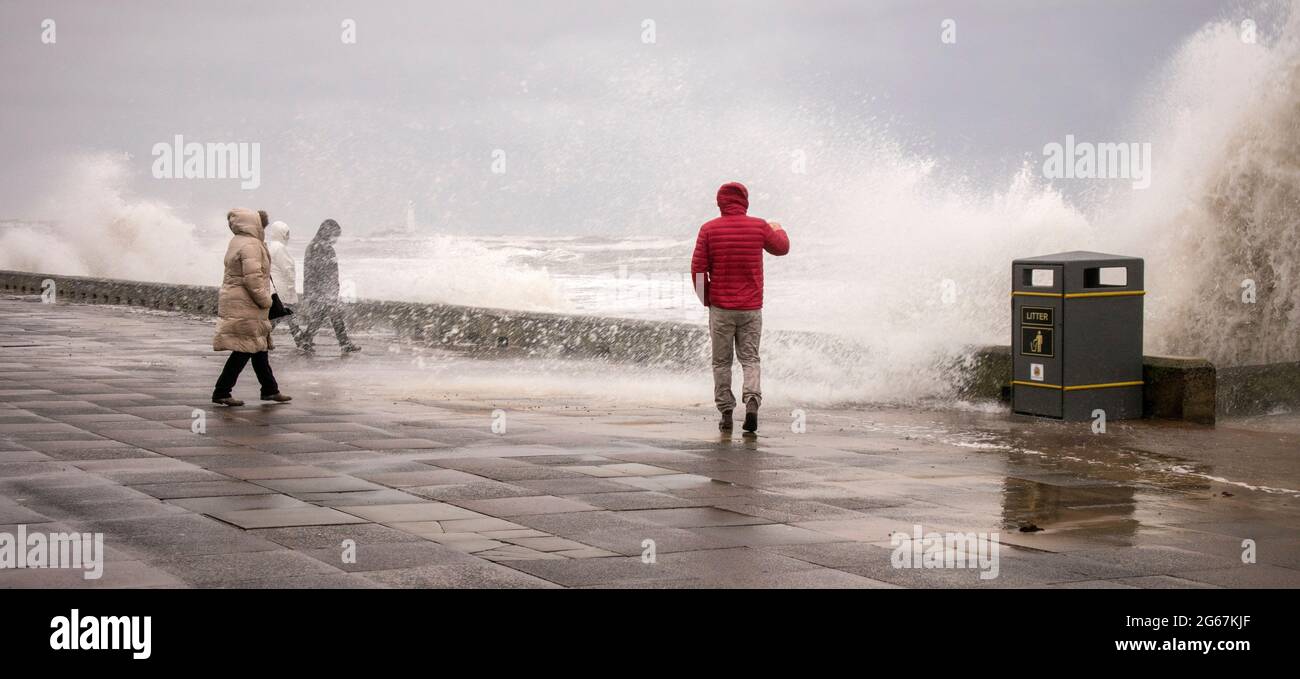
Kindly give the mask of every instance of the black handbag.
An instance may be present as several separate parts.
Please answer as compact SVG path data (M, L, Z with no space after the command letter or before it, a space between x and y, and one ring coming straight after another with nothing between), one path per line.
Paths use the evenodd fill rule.
M274 281L269 275L268 279L271 283L273 290L271 301L271 305L268 310L268 320L274 320L285 316L292 315L293 311L282 303L278 295Z
M276 319L293 314L292 310L285 306L281 301L277 293L273 293L272 298L271 305L268 311L268 319L272 320Z

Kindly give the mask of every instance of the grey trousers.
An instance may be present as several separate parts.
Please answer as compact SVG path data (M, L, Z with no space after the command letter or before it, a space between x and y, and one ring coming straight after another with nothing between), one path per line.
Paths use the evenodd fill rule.
M295 342L301 347L312 347L316 332L327 322L331 323L340 347L345 347L352 343L347 334L342 305L335 303L314 304L309 302L302 305L303 311L303 324L299 333L295 334Z
M278 318L271 319L272 329L276 329L281 322L287 323L291 334L296 340L301 331L296 321L295 317L298 311L295 305L286 305L285 306L292 314Z
M735 409L736 401L731 387L733 354L738 358L742 368L743 380L742 403L755 399L761 404L759 348L762 328L762 310L730 310L710 306L709 325L712 344L712 364L715 392L715 403L719 411L729 411Z

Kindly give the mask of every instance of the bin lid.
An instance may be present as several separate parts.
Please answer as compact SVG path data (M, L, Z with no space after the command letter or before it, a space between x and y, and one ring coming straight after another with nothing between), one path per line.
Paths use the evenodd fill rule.
M1087 251L1070 251L1059 253L1018 259L1014 260L1014 264L1025 263L1050 264L1109 262L1142 260L1137 257L1109 254Z
M1144 262L1142 258L1085 251L1072 251L1013 260L1013 270L1027 272L1031 269L1052 266L1062 268L1062 275L1051 284L1036 291L1063 294L1067 297L1105 297L1143 294ZM1032 293L1036 288L1029 280L1020 276L1013 276L1013 291ZM1123 268L1125 272L1121 279L1107 281L1101 269Z

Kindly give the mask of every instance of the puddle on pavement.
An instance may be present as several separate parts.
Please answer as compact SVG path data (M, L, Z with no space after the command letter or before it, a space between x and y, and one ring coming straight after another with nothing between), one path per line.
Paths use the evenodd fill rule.
M1018 530L1023 527L1034 527L1044 530L1065 530L1082 528L1099 529L1112 534L1131 535L1139 524L1133 517L1137 504L1134 488L1126 486L1064 486L1008 476L1004 481L1001 497L1003 522L1006 528Z

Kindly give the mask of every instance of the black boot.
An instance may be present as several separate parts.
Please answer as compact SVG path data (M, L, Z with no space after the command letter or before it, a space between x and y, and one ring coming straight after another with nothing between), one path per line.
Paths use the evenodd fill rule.
M733 411L729 410L721 411L721 418L719 422L719 429L723 432L731 432L733 429Z
M750 399L746 404L746 412L742 430L752 433L757 431L758 425L758 412L759 404L757 399Z

